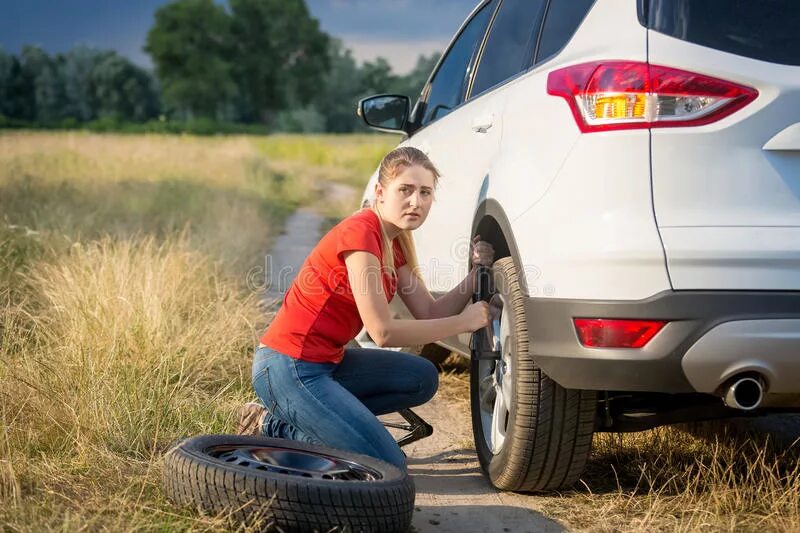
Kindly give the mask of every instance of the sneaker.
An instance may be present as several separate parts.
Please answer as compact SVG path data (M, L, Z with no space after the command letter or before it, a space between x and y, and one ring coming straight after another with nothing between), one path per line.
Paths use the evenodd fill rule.
M238 409L239 420L236 433L239 435L251 435L260 436L261 434L263 420L268 411L264 406L256 402L248 402Z

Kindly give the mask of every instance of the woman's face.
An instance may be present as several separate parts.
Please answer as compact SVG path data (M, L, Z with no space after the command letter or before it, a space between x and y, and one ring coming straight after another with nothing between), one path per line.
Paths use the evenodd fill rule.
M378 182L376 186L376 200L384 221L394 225L399 230L413 230L419 227L426 219L433 201L434 189L434 174L429 170L419 165L413 165L405 168L385 187Z

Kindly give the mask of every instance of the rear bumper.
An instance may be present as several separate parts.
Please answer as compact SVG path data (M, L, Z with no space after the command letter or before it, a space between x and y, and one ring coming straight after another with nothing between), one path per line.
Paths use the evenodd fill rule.
M564 387L578 389L664 392L668 393L699 392L711 393L735 373L753 371L762 374L767 382L769 392L781 394L800 393L800 304L800 291L665 291L644 300L634 301L599 301L527 298L525 306L532 351L538 364L547 374ZM586 348L579 342L573 323L573 317L664 319L670 321L643 349L608 349Z

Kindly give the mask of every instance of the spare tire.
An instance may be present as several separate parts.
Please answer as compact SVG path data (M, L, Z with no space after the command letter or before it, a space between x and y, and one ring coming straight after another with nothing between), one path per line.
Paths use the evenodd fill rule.
M409 475L395 466L375 458L347 451L290 440L238 435L207 435L188 438L174 445L167 453L164 461L163 482L166 496L179 505L193 507L211 515L228 514L233 520L265 530L277 527L285 531L328 531L338 526L341 530L356 531L400 532L409 530L414 508L415 488Z

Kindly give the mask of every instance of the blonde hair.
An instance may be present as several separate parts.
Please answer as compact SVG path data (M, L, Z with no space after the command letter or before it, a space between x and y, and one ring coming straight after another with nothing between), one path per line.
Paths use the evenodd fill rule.
M437 185L440 173L425 153L414 147L407 146L397 148L388 153L381 162L378 175L378 180L384 188L405 169L412 166L420 166L430 171L434 177L434 189ZM413 237L410 230L402 230L397 237L400 247L413 274L420 279L418 260ZM394 268L394 254L389 237L381 223L383 262L382 267L387 269L392 276L396 275ZM383 220L377 203L373 202L370 207L378 216L379 220Z

